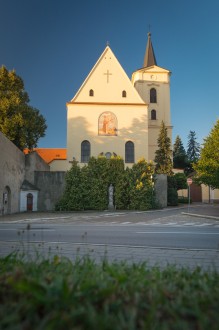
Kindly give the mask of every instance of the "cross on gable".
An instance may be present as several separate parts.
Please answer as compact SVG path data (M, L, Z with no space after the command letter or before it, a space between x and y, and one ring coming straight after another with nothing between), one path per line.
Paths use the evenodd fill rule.
M107 76L107 83L109 83L109 76L113 74L109 72L109 71L108 69L106 73L103 74Z

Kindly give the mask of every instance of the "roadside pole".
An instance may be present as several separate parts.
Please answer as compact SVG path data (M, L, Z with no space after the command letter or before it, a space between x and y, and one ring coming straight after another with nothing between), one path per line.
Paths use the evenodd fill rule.
M188 190L188 214L190 210L190 187L193 181L192 182L192 178L187 178Z

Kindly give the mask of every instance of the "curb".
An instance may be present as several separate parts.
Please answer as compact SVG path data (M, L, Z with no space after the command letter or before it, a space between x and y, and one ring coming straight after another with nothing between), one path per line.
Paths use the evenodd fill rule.
M181 212L182 215L187 215L197 217L205 218L210 219L219 220L219 217L207 215L203 215L190 213L186 212Z

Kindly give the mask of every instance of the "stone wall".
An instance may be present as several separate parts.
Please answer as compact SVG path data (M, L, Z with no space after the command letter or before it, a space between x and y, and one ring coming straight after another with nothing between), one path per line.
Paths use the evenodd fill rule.
M32 184L34 184L35 177L34 176L34 172L37 171L50 171L50 166L40 157L38 153L34 151L28 154L26 154L25 159L25 179Z
M163 207L167 207L167 175L163 174L159 174L155 176L155 183L154 190L155 188L156 199L160 207L165 208Z
M25 175L25 155L10 141L0 132L0 214L14 213L19 212L19 204L20 188L24 179Z
M40 172L35 172L35 180L34 184L39 188L38 203L38 210L43 211L50 211L55 209L55 204L58 202L62 195L64 191L65 181L65 176L66 172L57 171L57 172L42 171Z

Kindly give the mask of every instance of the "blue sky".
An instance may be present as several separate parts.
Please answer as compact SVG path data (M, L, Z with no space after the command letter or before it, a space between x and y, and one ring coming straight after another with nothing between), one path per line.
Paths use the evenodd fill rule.
M48 127L45 137L39 140L38 147L66 148L66 102L70 101L80 87L108 43L130 79L133 71L142 67L147 39L148 26L151 25L152 41L158 65L171 71L171 110L173 130L173 143L177 134L181 137L185 148L187 148L189 130L195 130L198 142L203 143L203 138L207 136L219 117L219 108L217 100L219 93L219 0L210 0L206 1L194 0L92 0L0 0L1 15L0 24L0 65L5 65L9 70L14 69L23 79L30 98L30 104L41 112L46 119Z

